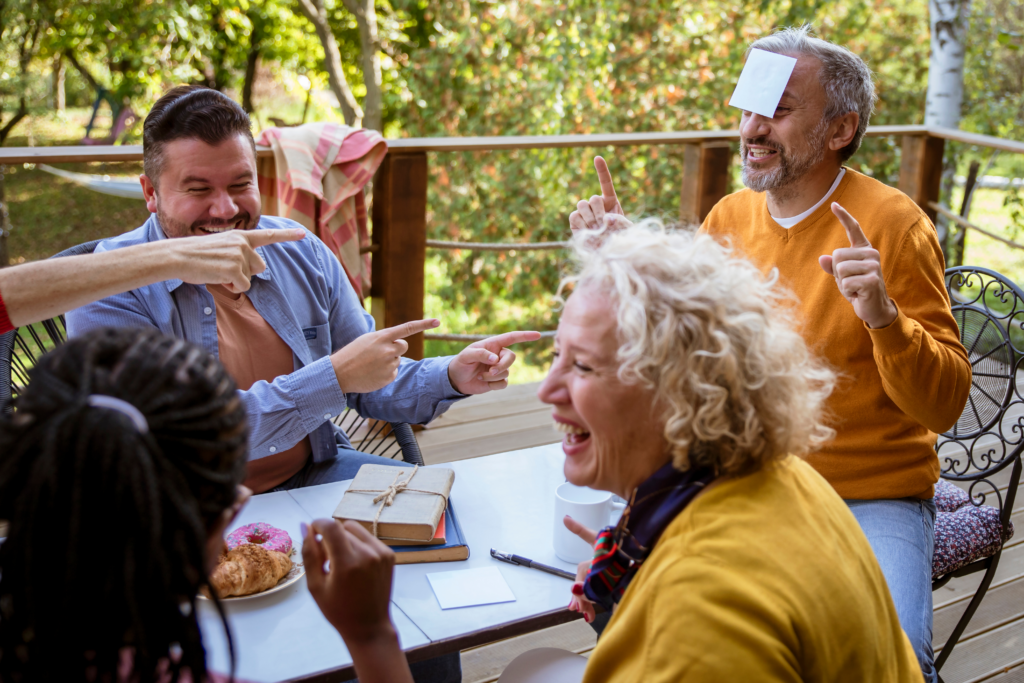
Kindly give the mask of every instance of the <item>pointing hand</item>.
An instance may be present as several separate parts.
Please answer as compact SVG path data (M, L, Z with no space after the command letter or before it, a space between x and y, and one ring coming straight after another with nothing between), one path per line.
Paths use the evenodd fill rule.
M401 356L408 350L408 344L404 338L435 327L441 323L436 319L425 319L405 323L378 331L362 335L332 355L331 359L341 390L346 393L367 393L383 388L396 379Z
M592 196L589 201L580 200L577 205L577 210L571 213L569 218L570 226L573 231L586 229L595 230L606 228L611 232L627 227L632 224L625 216L615 191L613 182L606 162L600 155L593 160L597 172L602 194Z
M832 203L831 208L845 229L851 246L835 250L831 255L819 256L819 263L825 272L834 277L840 292L853 306L856 315L872 329L886 327L898 317L898 310L887 294L880 263L880 253L873 248L861 229L858 222L838 203Z
M534 341L540 338L540 333L533 331L517 331L502 334L470 344L451 361L448 368L449 378L453 387L462 394L480 394L505 388L508 384L509 368L516 359L515 353L506 347L516 343Z

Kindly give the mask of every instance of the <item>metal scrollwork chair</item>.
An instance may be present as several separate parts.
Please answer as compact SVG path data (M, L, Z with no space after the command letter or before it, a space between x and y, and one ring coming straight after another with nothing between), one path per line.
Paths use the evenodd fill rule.
M942 474L936 489L935 555L933 565L933 591L953 579L984 571L980 585L934 661L940 671L980 605L996 573L1003 546L1013 533L1011 515L1021 472L1021 454L1024 449L1024 399L1015 380L1024 360L1024 290L997 273L980 267L961 266L946 270L945 283L960 332L960 339L968 353L973 375L969 398L962 415L951 430L939 436L936 446Z

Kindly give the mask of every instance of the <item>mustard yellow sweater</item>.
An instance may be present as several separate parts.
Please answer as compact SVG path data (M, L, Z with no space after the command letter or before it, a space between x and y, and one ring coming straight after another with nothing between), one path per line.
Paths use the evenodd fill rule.
M810 216L788 230L775 223L768 212L765 195L745 189L721 199L708 216L701 229L718 238L727 238L733 246L766 272L777 266L782 283L799 297L804 321L803 335L812 350L829 361L841 376L829 404L832 425L837 431L836 439L806 459L845 499L931 498L940 470L934 447L937 432L948 431L961 414L971 386L971 370L943 283L944 261L934 228L925 214L903 193L848 168L833 197ZM899 318L886 328L872 330L856 317L852 305L841 296L834 280L820 268L817 257L851 245L842 226L829 208L832 201L840 203L857 219L870 243L879 251L887 292L899 310Z
M796 683L917 683L924 680L910 643L902 631L886 583L871 548L851 512L826 481L801 459L789 458L778 465L747 477L719 482L697 497L669 526L631 584L587 664L583 683L720 683L727 682Z

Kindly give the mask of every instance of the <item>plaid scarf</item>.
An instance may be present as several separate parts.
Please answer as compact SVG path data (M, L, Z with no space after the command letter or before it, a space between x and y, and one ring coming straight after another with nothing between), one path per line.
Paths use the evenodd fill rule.
M716 477L711 469L701 468L680 472L669 462L653 474L635 490L617 525L606 527L598 533L594 546L594 558L584 583L584 591L587 598L609 610L620 601L625 591L665 529L703 488Z

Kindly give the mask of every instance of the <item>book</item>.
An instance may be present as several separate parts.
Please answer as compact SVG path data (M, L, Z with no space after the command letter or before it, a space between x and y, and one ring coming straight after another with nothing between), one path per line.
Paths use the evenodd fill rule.
M403 546L408 545L413 546L436 545L442 545L446 543L446 525L445 518L447 513L444 513L439 522L433 538L429 541L424 542L420 541L408 541L392 539L386 539L386 543L393 546Z
M335 519L356 521L372 532L374 519L380 511L377 527L377 536L386 542L392 540L427 542L432 540L445 509L454 479L454 470L442 468L405 468L392 466L367 464L361 466L348 490L344 494L333 515ZM390 488L393 484L407 482L407 488L399 491L394 497L391 505L381 507L381 501L374 503L373 499Z
M409 545L391 546L396 558L396 564L404 564L442 562L465 560L469 558L470 551L450 499L445 513L446 535L446 542L442 545Z

